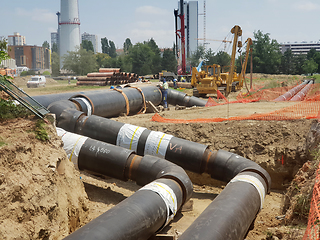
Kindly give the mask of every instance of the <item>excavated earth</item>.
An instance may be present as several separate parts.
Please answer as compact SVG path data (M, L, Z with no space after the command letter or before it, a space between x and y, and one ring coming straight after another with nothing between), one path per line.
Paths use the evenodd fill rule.
M66 157L61 139L56 135L53 125L49 123L45 125L50 139L44 142L37 139L34 131L36 119L32 117L21 119L8 120L0 123L0 239L61 239L114 206L141 188L132 182L123 182L107 177L103 178L78 171ZM161 131L174 136L207 145L213 150L223 149L238 154L258 163L269 172L272 179L272 190L266 197L263 208L258 215L252 230L246 236L246 240L273 239L302 239L306 222L295 216L291 201L297 193L302 193L302 191L286 191L297 188L291 186L293 182L301 189L306 186L308 193L312 192L314 173L314 156L310 154L310 146L306 144L309 131L314 120L274 121L229 121L217 123L199 123L179 124L154 122L150 120L153 114L139 114L141 115L119 117L113 119L120 122L143 126L155 131ZM161 233L172 235L178 238L223 189L226 183L213 180L206 174L201 175L189 172L188 173L194 185L194 193L189 203L189 208L179 212L175 218ZM177 110L172 106L169 111L161 112L160 115L166 118L177 118L188 119L214 117L227 117L274 111L293 104L291 103L258 102L246 104L234 104L204 108L196 108Z

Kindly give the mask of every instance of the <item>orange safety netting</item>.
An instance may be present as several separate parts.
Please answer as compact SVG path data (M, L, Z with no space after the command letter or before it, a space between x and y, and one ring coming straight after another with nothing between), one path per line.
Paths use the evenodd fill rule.
M320 110L320 101L304 101L297 104L278 110L268 113L259 114L255 114L247 116L240 116L225 118L200 118L187 120L185 119L169 119L161 117L157 112L151 119L153 121L171 123L200 123L219 122L228 121L251 120L261 120L265 121L278 120L278 121L285 120L306 119L310 119L317 118L318 114Z
M320 187L320 165L318 168L314 186L313 193L310 205L310 209L309 213L308 222L307 228L304 235L303 240L308 240L310 239L315 240L319 240L320 238Z
M260 114L255 114L247 116L241 116L226 118L200 118L188 120L184 119L169 119L161 117L157 112L152 118L152 121L172 123L202 123L243 120L261 120L265 121L274 120L284 120L307 119L320 119L320 84L313 84L312 89L308 92L303 101L288 107L268 113ZM206 107L213 107L219 105L237 103L245 103L259 101L272 101L281 95L293 88L294 87L282 87L266 89L260 87L245 94L241 93L237 96L237 101L229 101L225 98L223 98L225 102L221 103L216 102L213 98L209 98ZM319 165L316 178L311 202L307 228L303 238L303 240L313 239L314 240L320 240L320 165ZM220 93L218 91L217 99L222 98Z

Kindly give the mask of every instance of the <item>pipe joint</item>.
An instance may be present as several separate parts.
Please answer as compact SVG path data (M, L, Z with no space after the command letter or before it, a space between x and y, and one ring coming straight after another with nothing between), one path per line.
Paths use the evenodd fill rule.
M85 116L85 113L82 112L75 109L66 109L66 110L62 112L59 118L57 118L57 126L64 129L65 130L71 132L75 132L75 128L79 119L84 116Z
M84 95L80 94L81 95L76 95L70 98L69 100L75 103L82 112L86 113L87 116L93 115L94 113L94 106L92 102L89 97L88 97Z
M245 171L248 172L253 172L259 174L264 180L266 184L266 188L268 193L270 191L271 181L270 176L266 170L261 167L256 163L250 160L233 153L228 152L224 150L220 150L215 153L211 155L208 161L207 167L207 171L211 176L211 177L221 181L228 182L232 179L238 174Z
M190 199L193 191L193 186L191 181L185 171L180 167L168 161L154 156L147 155L139 159L132 159L133 162L129 164L131 169L132 174L131 174L134 178L138 185L144 185L149 183L156 179L171 179L177 182L180 186L182 190L183 196L181 196L182 200L182 204L183 204Z

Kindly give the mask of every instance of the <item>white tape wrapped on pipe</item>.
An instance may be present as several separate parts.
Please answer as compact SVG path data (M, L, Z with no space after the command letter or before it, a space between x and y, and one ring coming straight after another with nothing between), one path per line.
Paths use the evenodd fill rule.
M170 141L173 136L161 132L151 131L146 141L145 146L144 153L145 155L149 154L148 155L156 156L161 158L165 158L166 152Z
M134 150L136 153L137 151L137 150L139 139L142 133L146 128L142 127L140 127L128 124L124 124L120 129L118 133L116 144L118 146L120 146L127 149Z
M266 194L265 188L262 182L257 178L253 176L249 175L236 175L230 182L230 183L235 182L240 182L238 181L245 182L249 183L255 187L259 194L260 198L261 202L260 200L261 206L260 204L260 209L262 209L265 198L265 192Z
M155 181L152 182L139 189L139 191L144 190L150 190L157 193L163 200L165 202L167 209L167 217L166 222L162 227L160 230L164 227L173 219L176 214L177 210L177 199L175 194L173 190L167 185L163 183Z
M92 114L92 107L90 103L86 98L81 97L77 97L73 99L75 99L82 100L85 104L87 107L87 116L91 116Z
M69 160L73 162L77 167L78 165L78 158L81 148L85 142L88 138L88 137L83 136L76 134L68 132L61 128L56 128L58 136L60 136L61 137L64 144L63 148L67 154Z

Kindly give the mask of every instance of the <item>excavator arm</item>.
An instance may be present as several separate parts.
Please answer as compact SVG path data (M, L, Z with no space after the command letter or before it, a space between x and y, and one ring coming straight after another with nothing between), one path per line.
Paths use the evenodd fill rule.
M234 34L233 45L231 57L231 64L228 79L227 78L226 95L228 95L229 94L231 90L231 86L233 81L233 75L235 67L235 60L236 50L238 43L238 37L241 36L242 36L242 30L240 26L236 25L231 29L231 33Z
M239 88L241 89L243 87L243 83L245 76L246 69L248 61L249 54L250 48L252 44L252 39L250 38L249 37L246 41L247 45L246 48L246 52L245 59L242 65L242 69L240 74L239 75Z

